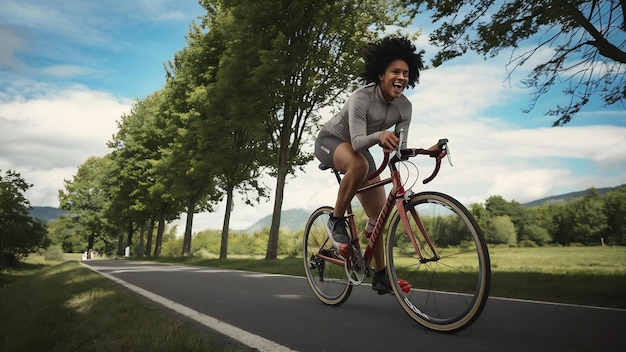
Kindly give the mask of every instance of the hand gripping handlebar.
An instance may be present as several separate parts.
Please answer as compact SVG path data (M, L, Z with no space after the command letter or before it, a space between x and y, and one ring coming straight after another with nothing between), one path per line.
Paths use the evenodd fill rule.
M408 160L408 158L417 156L418 155L428 155L433 158L435 158L435 167L433 172L430 176L423 180L423 184L429 183L431 181L436 177L440 169L441 164L441 160L448 154L448 145L447 147L448 139L443 138L438 141L436 150L429 150L421 148L416 148L404 149L400 150L400 157L395 157L391 159L392 164L401 160Z

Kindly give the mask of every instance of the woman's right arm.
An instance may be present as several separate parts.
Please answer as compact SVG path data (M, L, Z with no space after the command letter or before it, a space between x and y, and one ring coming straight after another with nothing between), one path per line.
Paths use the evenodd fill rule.
M367 115L369 104L369 97L361 91L357 91L348 99L348 123L350 131L350 135L351 143L355 151L362 151L376 144L380 141L380 136L381 132L377 132L367 135Z

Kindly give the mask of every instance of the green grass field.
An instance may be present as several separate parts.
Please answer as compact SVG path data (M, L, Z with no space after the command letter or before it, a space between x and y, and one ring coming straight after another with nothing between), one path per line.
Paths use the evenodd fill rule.
M560 247L520 248L498 248L490 249L492 265L492 296L497 296L599 306L626 308L626 296L623 291L626 287L626 247L599 247Z
M626 288L626 247L592 247L490 248L492 279L490 295L503 297L621 308L626 309L626 297L623 293ZM302 258L286 258L274 261L269 260L237 258L229 260L185 258L159 258L159 262L175 263L282 274L304 276L304 271Z
M533 272L555 274L593 274L626 276L626 247L596 246L598 247L548 247L526 248L489 248L493 272Z

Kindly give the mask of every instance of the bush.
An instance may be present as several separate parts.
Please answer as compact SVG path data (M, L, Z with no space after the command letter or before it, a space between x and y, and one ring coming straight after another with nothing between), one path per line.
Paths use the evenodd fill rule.
M201 249L194 251L193 251L192 255L193 257L202 258L210 258L215 257L215 254L213 254L206 249L202 248Z
M48 261L63 261L64 259L64 253L62 249L60 248L52 248L45 251L44 251L43 255L45 260Z
M524 239L519 242L519 247L528 247L526 248L534 247L538 247L537 243L536 243L533 241L528 239Z
M497 216L490 219L488 224L484 230L485 240L486 238L487 243L494 244L502 244L510 246L515 246L517 243L517 239L515 227L510 218L511 217L504 215L506 216Z
M528 241L532 242L540 246L543 246L551 241L550 235L546 229L540 226L534 224L530 224L525 226L520 234L520 246L521 242Z

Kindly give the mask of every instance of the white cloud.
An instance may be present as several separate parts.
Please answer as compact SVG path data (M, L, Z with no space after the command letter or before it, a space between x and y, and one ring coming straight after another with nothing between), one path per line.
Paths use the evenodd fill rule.
M117 98L105 92L92 91L84 87L76 86L59 91L51 91L32 98L17 96L0 102L0 170L11 169L20 172L27 182L34 184L33 188L26 194L32 205L44 206L58 206L57 192L64 179L71 179L77 169L89 156L101 156L107 153L106 143L117 130L116 122L122 114L130 111L131 100Z

